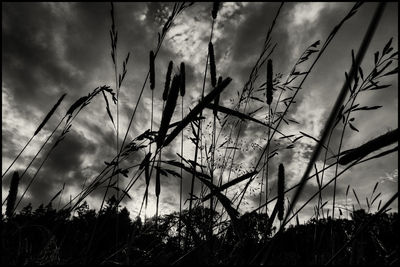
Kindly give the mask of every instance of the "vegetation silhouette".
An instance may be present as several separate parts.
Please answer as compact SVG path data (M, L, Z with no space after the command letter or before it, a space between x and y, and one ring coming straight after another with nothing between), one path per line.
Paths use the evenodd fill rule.
M398 191L383 204L377 181L370 196L366 198L367 210L363 209L355 189L351 189L360 208L350 210L347 201L350 185L346 189L346 205L341 204L336 198L336 184L341 175L354 166L398 151L398 147L385 148L398 142L398 129L392 130L357 147L342 151L345 130L359 131L355 125L354 113L379 109L383 106L362 106L354 101L364 92L389 88L390 84L383 85L384 77L398 73L398 68L387 68L398 59L398 52L393 50L391 38L380 51L375 52L372 67L363 70L361 64L386 4L379 3L358 51L351 50L352 62L349 73L344 73L342 89L319 139L303 132L287 135L279 126L299 123L288 115L297 95L316 64L337 34L364 3L356 2L329 34L324 42L316 41L307 47L284 80L271 59L275 46L271 36L284 3L279 6L266 35L260 55L241 91L237 91L238 98L229 108L223 96L232 86L235 77L221 76L218 42L213 39L214 28L222 3L214 2L210 13L212 21L200 100L190 108L188 100L184 99L191 62L180 62L178 71L173 71L173 61L169 59L164 86L156 84L157 57L169 30L177 16L195 3L175 3L158 36L157 46L149 52L149 67L132 113L123 140L119 143L120 132L119 93L127 73L128 53L122 63L122 72L118 73L116 10L111 2L111 57L114 69L115 90L106 85L97 87L90 93L77 99L70 107L43 145L22 173L14 172L8 195L3 204L7 203L6 213L2 215L2 265L10 265L123 264L132 265L172 265L317 264L370 264L393 265L399 261L398 231L398 213L389 213L389 207L398 196ZM55 209L52 201L61 200L65 185L48 203L33 210L31 203L18 211L19 205L51 154L70 131L77 115L100 93L104 96L104 107L116 133L116 150L113 158L105 162L102 170L93 177L86 177L80 192L62 207ZM291 165L284 161L278 166L272 157L297 146L296 141L304 137L311 138L316 145L300 182L289 187ZM161 176L179 178L179 211L164 215L159 210L159 203L164 189ZM150 128L129 141L131 127L148 81L151 97ZM138 215L133 221L127 208L120 203L133 194L131 189L140 178L144 178L145 190ZM241 145L246 123L255 123L267 137L257 150L250 151ZM242 214L239 207L256 179L260 179L259 205L256 209ZM59 135L53 138L53 143L28 183L21 180L33 162L64 120L65 124ZM35 136L54 115L65 95L64 93L2 176L2 180ZM302 193L306 182L315 177L319 188L311 197L307 196L301 207L294 208ZM154 92L163 87L161 116L158 130L154 130ZM146 217L152 175L155 184L156 212L154 217ZM105 188L99 210L90 209L86 199L91 193ZM317 196L313 217L300 225L298 214ZM240 160L245 152L254 153L255 164L242 168ZM183 172L189 175L190 189L189 197L182 194ZM333 182L332 210L326 208L331 197L322 195L323 190ZM192 160L183 154L184 140L195 149ZM174 141L180 141L180 151L175 158L169 153ZM331 167L336 168L330 181L324 181L324 173ZM330 143L334 132L340 132L339 147ZM321 151L325 152L322 169L318 169L316 162ZM258 78L266 63L266 78L260 86ZM272 182L276 182L276 196L270 195ZM127 166L128 157L135 158L137 164ZM279 167L276 177L272 177L271 166ZM180 120L173 123L176 111L180 111ZM377 211L373 214L372 207L379 201ZM189 203L186 210L182 201L186 198ZM26 185L26 189L19 190L18 185ZM113 103L116 109L115 116L111 109ZM310 59L309 66L300 65ZM144 206L144 222L140 217ZM135 194L135 201L143 196ZM128 179L120 181L120 175ZM274 204L272 212L267 209ZM248 110L257 104L257 109ZM314 167L316 174L310 174Z
M266 228L269 218L265 213L244 213L239 219L241 236L236 235L232 224L226 224L227 230L225 236L209 235L206 220L210 217L210 208L195 207L188 218L188 210L182 210L182 235L189 234L192 238L187 252L178 241L179 212L176 212L158 217L157 226L155 217L149 218L144 224L139 216L132 221L126 208L117 209L116 197L110 197L104 208L99 214L84 201L73 216L64 210L56 211L51 202L45 206L41 204L35 211L30 204L23 208L21 212L10 218L2 217L2 265L13 265L84 264L124 264L128 262L133 265L156 265L177 263L181 265L209 265L248 264L253 260L260 246L269 243L276 231L276 227ZM336 247L342 246L357 228L374 215L361 209L351 212L351 219L334 219L330 217L317 220L313 218L305 224L291 225L276 239L268 260L269 264L322 264L331 257L330 246L323 246L330 241L330 228L334 230ZM363 232L336 260L337 264L378 264L391 265L398 259L399 245L395 238L399 233L398 213L381 213ZM105 229L115 229L118 222L118 231L98 231L88 254L86 250L91 231L97 221ZM218 218L218 212L212 211L212 217ZM119 245L111 240L116 240L118 234ZM209 249L211 242L213 250ZM121 262L115 262L116 257Z

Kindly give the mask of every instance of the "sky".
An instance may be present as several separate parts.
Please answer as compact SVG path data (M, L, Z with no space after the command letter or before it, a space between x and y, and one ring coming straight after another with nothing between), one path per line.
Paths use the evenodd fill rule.
M13 171L22 172L73 102L99 86L107 85L115 90L114 66L111 57L110 26L110 3L2 3L2 174L6 170L60 96L67 94L56 112L27 148L2 181L2 197L7 196L9 182ZM84 182L89 181L104 168L104 161L110 161L116 152L116 133L105 107L104 98L99 95L82 110L73 122L71 130L51 154L27 192L20 206L46 204L66 183L60 202L65 204L80 191ZM351 65L351 50L357 52L377 3L365 3L341 28L306 80L289 110L288 117L300 123L281 124L279 129L287 135L300 136L300 130L318 139ZM215 23L212 41L214 46L218 75L234 79L221 95L221 105L232 108L238 103L237 92L241 92L260 53L267 33L281 3L251 3L223 2ZM149 52L156 49L157 37L172 9L173 3L114 3L115 23L118 32L117 53L118 72L122 72L122 62L130 52L126 76L119 93L120 134L125 132L149 68ZM179 62L186 62L186 92L183 107L185 115L198 103L201 93L212 20L211 15L212 3L202 2L189 7L177 16L162 45L155 61L154 118L154 129L158 129L162 112L162 94L168 62L173 61L173 73L179 73ZM271 43L277 45L270 57L273 61L274 73L281 73L284 80L305 48L317 41L324 42L332 30L348 12L354 3L316 2L290 2L284 4L271 34ZM361 106L383 106L376 110L353 112L353 124L359 131L346 129L341 150L353 148L398 127L398 83L397 74L382 78L381 84L392 84L385 89L361 92L356 101ZM336 197L338 205L358 205L351 189L346 201L345 192L348 186L356 191L362 207L367 210L366 197L370 198L374 186L378 181L380 197L370 209L375 212L380 198L384 204L398 189L398 152L351 168L337 180ZM276 134L273 145L282 147L269 163L269 197L275 196L278 164L284 164L286 172L286 188L295 185L301 178L316 142L306 137L299 139L293 149L284 149L288 144ZM231 179L251 170L260 154L260 147L264 146L267 128L251 122L242 122L239 147L236 153L231 175ZM364 73L370 73L374 63L374 53L381 50L392 37L393 52L398 50L398 3L388 3L362 64ZM179 178L170 175L161 179L160 212L165 214L179 210ZM127 139L132 139L150 128L151 91L147 82ZM130 211L132 218L138 214L145 187L144 177L140 177L122 203ZM259 206L261 174L249 187L239 210L243 214ZM51 140L20 182L19 197L55 140ZM247 112L261 108L253 117L265 121L268 110L265 102L251 101ZM203 124L205 145L210 146L212 123L212 112L206 110ZM192 133L189 126L184 132L184 158L193 160L194 146L189 139ZM162 158L179 160L175 153L180 152L180 140L175 140L163 151ZM98 208L105 191L103 187L85 198L91 208ZM297 205L304 203L318 188L316 180L310 179ZM141 162L148 149L144 149L129 157L124 166L131 166ZM151 216L155 211L154 179L152 177L147 214ZM301 223L313 216L314 199L299 215ZM333 132L330 149L337 151L341 133L342 125ZM187 172L182 177L184 200L188 197L191 177ZM323 194L327 209L331 209L333 187L329 185ZM257 90L265 81L266 65L260 68L255 85ZM230 199L245 186L245 181L229 189L227 195ZM182 106L179 98L172 122L180 119ZM222 145L230 133L226 129L220 133L217 145ZM216 150L217 167L225 151L223 147ZM308 61L299 66L299 70L305 71L315 57L315 53ZM324 182L333 177L335 170L331 168L325 172ZM121 184L125 186L135 173L131 170L127 178L121 178ZM212 90L208 72L206 81L205 94ZM323 167L323 154L316 162L318 170ZM112 115L116 118L116 107L109 98ZM195 183L195 195L199 195L200 185ZM223 182L228 180L228 170L223 173ZM397 212L398 206L396 201L391 207ZM290 96L290 92L284 92L281 98ZM281 102L277 109L283 111L284 106ZM266 99L261 91L257 97ZM204 166L208 161L203 153ZM274 102L279 91L274 91ZM398 66L395 60L390 68ZM217 121L217 134L221 125ZM272 210L274 202L267 207ZM338 172L345 168L339 165ZM265 191L261 200L265 202Z

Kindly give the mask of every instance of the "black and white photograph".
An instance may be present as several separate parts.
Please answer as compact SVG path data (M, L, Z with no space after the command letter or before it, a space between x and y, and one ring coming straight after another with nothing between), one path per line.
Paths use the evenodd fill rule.
M398 204L398 2L2 2L2 167L1 266L42 265L178 265L182 266L267 265L398 265L400 254Z

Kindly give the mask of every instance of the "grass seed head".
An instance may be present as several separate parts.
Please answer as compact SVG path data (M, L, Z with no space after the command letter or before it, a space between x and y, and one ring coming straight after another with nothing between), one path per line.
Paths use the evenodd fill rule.
M214 20L217 18L217 14L220 6L220 2L216 1L214 2L213 2L212 17Z
M216 85L216 66L215 61L214 50L212 42L209 42L209 51L210 63L210 67L211 83L214 88Z
M170 60L167 71L165 84L164 89L163 96L162 94L163 101L166 101L168 97L168 93L170 86L171 77L173 65L173 62L171 61Z
M167 133L171 119L173 115L176 105L179 92L180 79L179 75L175 75L173 79L170 91L168 95L168 98L166 102L165 108L163 112L159 131L157 141L157 147L161 147L163 143Z
M9 192L6 209L6 215L8 218L12 217L13 212L17 196L18 187L19 183L19 176L18 172L14 172L14 173L11 180Z
M155 87L155 56L153 51L150 51L149 59L150 61L150 88L152 91Z
M44 119L35 132L34 135L37 135L47 122L54 113L58 107L59 106L66 95L66 93L64 93L59 99L57 102L49 112Z
M184 62L181 62L180 69L180 94L183 98L185 94L186 83L185 70L185 66Z

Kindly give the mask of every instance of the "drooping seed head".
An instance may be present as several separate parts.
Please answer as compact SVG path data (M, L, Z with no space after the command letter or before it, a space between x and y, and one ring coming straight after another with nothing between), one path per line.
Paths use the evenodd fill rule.
M68 114L71 118L73 112L79 107L85 103L88 99L90 97L86 96L82 96L84 97L79 98L75 103L71 105L66 114L67 116Z

